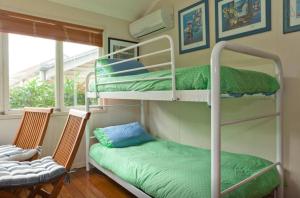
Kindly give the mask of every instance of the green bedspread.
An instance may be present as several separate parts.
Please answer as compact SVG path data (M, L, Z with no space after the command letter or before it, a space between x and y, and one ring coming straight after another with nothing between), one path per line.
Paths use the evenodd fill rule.
M142 145L124 148L108 148L103 146L99 143L95 144L91 147L90 156L103 167L110 170L123 179L134 185L153 197L162 198L210 198L210 151L208 150L183 145L167 141L159 140L146 143ZM255 173L259 170L271 164L271 162L260 158L247 155L237 154L222 152L222 188L223 190L233 185ZM278 173L275 168L269 172L259 177L253 181L244 185L235 191L224 197L229 198L259 198L271 193L274 188L279 184L279 178Z
M260 94L260 93L269 95L274 93L279 89L279 85L276 79L273 77L264 73L246 70L241 70L223 66L221 69L221 90L222 94L228 94L238 96L245 94ZM140 79L162 77L166 77L170 75L170 70L165 70L152 72L136 75L113 77L101 77L99 69L96 66L96 73L97 91L102 92L125 91L148 91L171 90L171 80L160 80L138 81L123 83L108 84L104 85L98 85L101 83ZM210 76L210 65L203 65L205 66L185 67L176 69L176 90L203 90L210 89L211 85Z

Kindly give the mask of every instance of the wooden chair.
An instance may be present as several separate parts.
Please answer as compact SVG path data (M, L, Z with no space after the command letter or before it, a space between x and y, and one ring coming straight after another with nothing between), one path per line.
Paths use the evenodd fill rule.
M75 110L70 110L70 112L65 126L62 135L53 155L53 159L59 164L65 167L68 172L70 170L74 159L81 141L85 128L87 122L90 116L90 112L86 112ZM44 197L54 198L57 197L60 191L63 186L65 174L48 183L52 185L52 190L53 191L49 192L44 188L45 184L38 185L33 188L29 196L31 198L35 197L37 195Z
M31 108L25 107L24 109L24 113L16 136L13 142L13 145L17 145L16 146L24 149L28 149L37 148L37 147L42 145L48 125L50 117L50 116L53 112L53 108Z
M28 197L33 198L39 195L45 197L53 198L57 197L62 187L63 187L64 179L67 173L71 168L74 159L76 154L84 132L85 131L85 127L90 116L90 112L86 112L75 110L70 110L69 115L62 133L61 137L52 157L56 163L65 167L66 173L59 176L46 183L41 183L29 186L25 184L23 185L18 185L18 187L8 187L0 189L0 197L3 196L12 198L16 197L26 189L30 191ZM51 192L47 191L52 185ZM47 189L44 188L47 187Z
M42 145L51 115L53 112L53 108L33 108L25 107L20 126L19 127L15 138L12 144L16 146L17 147L24 149L38 149L38 147L42 146ZM35 159L39 156L37 154L35 155L29 159L22 159L25 160L30 160Z

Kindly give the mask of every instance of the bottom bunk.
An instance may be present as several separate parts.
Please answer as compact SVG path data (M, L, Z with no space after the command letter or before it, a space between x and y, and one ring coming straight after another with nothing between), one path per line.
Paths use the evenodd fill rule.
M162 198L169 197L175 198L179 197L200 198L210 198L210 150L192 147L168 141L160 140L154 140L138 146L133 146L122 148L109 148L97 143L91 146L89 156L92 163L106 174L114 179L117 179L120 184L126 187L132 192L140 197L143 197L143 192L152 197ZM221 166L222 170L222 190L226 189L272 164L271 162L264 159L248 155L222 152ZM236 190L223 197L230 198L259 198L269 196L281 182L276 167L269 171L250 182L245 184ZM134 191L134 187L138 188Z

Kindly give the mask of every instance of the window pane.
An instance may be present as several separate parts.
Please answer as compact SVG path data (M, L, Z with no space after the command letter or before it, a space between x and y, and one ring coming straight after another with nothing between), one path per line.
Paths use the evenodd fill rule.
M64 42L64 47L63 45L64 53L64 103L66 107L77 106L81 106L85 104L85 80L88 73L94 71L94 63L99 54L99 48L95 46L84 45L76 43Z
M55 87L54 89L55 81L55 41L53 40L14 34L8 34L9 44L9 98L10 108L15 109L22 108L26 106L33 107L51 107L55 106Z

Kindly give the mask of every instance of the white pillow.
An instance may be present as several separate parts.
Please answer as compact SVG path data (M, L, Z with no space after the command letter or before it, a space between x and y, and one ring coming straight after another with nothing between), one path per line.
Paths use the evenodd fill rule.
M4 146L0 146L0 161L25 161L30 159L35 155L40 152L40 148L30 149L24 149L17 147L14 145L2 145Z

